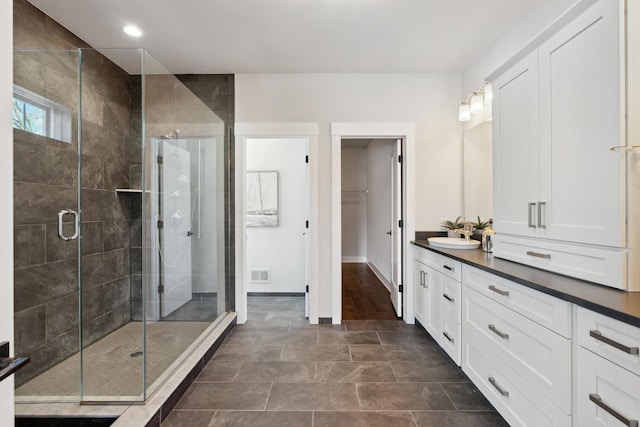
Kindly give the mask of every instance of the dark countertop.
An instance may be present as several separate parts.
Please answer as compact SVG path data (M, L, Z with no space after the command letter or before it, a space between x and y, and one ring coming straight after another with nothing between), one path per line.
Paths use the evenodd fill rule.
M461 262L531 288L630 324L640 327L640 292L627 292L565 276L494 257L480 250L460 250L437 248L429 245L427 240L415 240L412 244L457 260Z

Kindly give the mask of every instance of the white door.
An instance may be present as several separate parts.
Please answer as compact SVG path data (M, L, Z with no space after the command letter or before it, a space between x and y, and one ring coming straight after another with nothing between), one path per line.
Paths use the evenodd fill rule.
M160 233L160 255L161 265L160 278L163 291L161 297L161 316L165 317L192 299L191 264L191 200L190 153L176 146L179 140L163 141L162 146L160 216L161 224Z
M391 180L392 184L391 193L391 251L391 288L390 297L398 317L402 317L402 294L401 290L402 282L402 207L401 199L402 191L402 165L401 161L402 145L402 140L397 140L391 156Z

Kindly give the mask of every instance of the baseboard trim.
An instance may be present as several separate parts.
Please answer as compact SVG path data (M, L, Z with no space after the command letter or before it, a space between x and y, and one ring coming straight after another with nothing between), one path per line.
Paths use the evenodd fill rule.
M247 296L268 297L300 297L305 296L305 292L247 292Z
M391 284L384 276L375 266L372 262L367 262L367 265L390 293L392 288Z

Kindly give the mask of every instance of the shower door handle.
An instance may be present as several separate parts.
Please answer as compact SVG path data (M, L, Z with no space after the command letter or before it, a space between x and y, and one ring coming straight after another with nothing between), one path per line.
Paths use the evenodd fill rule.
M78 214L76 211L69 209L62 209L58 214L58 234L59 238L65 241L73 240L77 239L79 232L79 227ZM64 235L63 230L63 224L62 220L64 215L69 214L74 215L74 234L70 236Z

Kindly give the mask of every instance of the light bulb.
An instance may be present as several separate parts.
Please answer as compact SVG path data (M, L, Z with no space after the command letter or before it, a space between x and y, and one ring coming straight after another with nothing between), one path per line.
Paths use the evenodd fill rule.
M484 110L484 105L483 96L478 94L476 94L471 97L470 104L470 112L476 114L476 113L480 113Z
M492 87L492 85L488 83L484 86L484 103L486 104L490 104L493 98Z
M463 121L461 122L467 121L471 119L471 115L470 106L467 104L461 104L459 108L459 121Z

